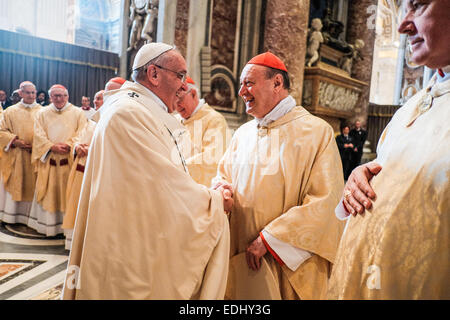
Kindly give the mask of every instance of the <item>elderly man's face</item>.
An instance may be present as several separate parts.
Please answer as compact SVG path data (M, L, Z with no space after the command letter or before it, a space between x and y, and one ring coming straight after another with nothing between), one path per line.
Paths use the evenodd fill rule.
M61 88L56 88L52 90L50 95L52 103L54 104L56 108L61 109L65 106L68 101L69 97L65 90Z
M186 74L187 72L186 63L184 59L181 54L174 50L172 50L167 52L168 58L166 61L165 65L161 65L161 68L156 67L161 76L160 88L162 92L160 97L167 107L168 107L169 113L173 113L178 97L180 97L188 90L185 78L183 82L180 76L182 74Z
M25 86L21 89L19 94L23 100L23 102L27 104L31 104L35 101L36 97L36 90L34 86L30 85L29 86Z
M97 111L103 104L103 93L100 93L100 92L96 94L94 98L94 102L95 108Z
M0 91L0 101L2 101L2 102L6 100L6 95L5 91L1 90Z
M356 121L355 123L355 127L358 129L361 128L361 124L360 121Z
M240 79L240 87L239 94L242 98L246 106L246 112L256 118L263 118L275 106L277 102L274 98L274 79L266 79L266 72L267 68L259 65L247 64L243 70Z
M412 52L411 58L416 63L420 65L425 65L431 68L439 68L444 67L450 64L450 0L406 0L406 15L399 27L398 31L407 34L411 46Z
M178 100L176 104L176 111L185 119L191 118L190 117L197 106L199 101L195 89L190 89L190 90L181 96Z

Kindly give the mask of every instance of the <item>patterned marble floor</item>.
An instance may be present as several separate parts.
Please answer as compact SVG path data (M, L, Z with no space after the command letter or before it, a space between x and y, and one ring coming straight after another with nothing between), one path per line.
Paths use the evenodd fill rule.
M45 237L37 233L25 226L19 224L11 225L0 222L0 300L52 300L59 299L65 274L69 252L64 247L64 238L62 235L54 237Z

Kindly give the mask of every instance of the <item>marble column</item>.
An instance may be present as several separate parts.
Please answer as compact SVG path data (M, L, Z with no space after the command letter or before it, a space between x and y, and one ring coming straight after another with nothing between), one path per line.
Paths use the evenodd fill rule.
M128 57L127 50L129 38L129 30L128 23L130 7L130 0L121 0L121 7L120 30L120 50L119 57L120 59L119 76L125 79L129 78L128 77Z
M169 0L159 0L158 14L157 37L156 42L163 42L169 44L175 44L175 34L177 3L177 1Z
M264 36L264 52L269 51L273 53L283 60L289 72L291 83L291 95L296 99L297 103L301 105L304 73L304 65L306 50L306 43L310 5L310 0L287 0L281 1L271 0L267 0Z
M356 105L355 110L355 115L353 119L347 119L352 123L357 119L361 120L364 127L367 122L371 79L373 60L373 56L376 33L376 17L378 0L362 0L358 1L351 1L349 7L347 29L347 43L354 44L356 39L361 39L364 41L365 45L362 51L363 60L355 61L352 68L352 77L356 79L367 83L368 86L364 88L359 100Z
M177 3L176 17L175 38L175 44L183 56L186 57L187 47L188 30L189 24L189 0L178 0Z
M189 75L193 79L195 83L200 84L202 79L201 52L203 47L209 45L210 23L210 12L211 0L196 0L189 2L188 30L187 35L186 61Z

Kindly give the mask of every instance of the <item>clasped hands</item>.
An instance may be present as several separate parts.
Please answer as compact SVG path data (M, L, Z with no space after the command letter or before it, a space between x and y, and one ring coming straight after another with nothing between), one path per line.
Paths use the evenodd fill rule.
M217 190L221 192L223 199L224 210L226 213L230 213L232 209L234 203L233 196L233 190L232 186L228 182L222 180L215 182L215 183L212 187L213 190Z
M86 157L88 154L89 145L87 144L77 144L75 148L76 153L78 157L83 158L81 157Z
M12 143L13 146L21 149L30 150L30 152L32 148L32 144L30 143L24 142L26 141L19 139L17 136Z
M245 254L247 263L249 268L255 271L259 270L261 265L261 258L268 252L260 236L258 236L247 248ZM212 188L213 190L217 190L221 191L224 201L224 209L226 212L230 212L232 208L233 204L233 190L232 186L228 182L221 180L216 181Z
M51 151L57 154L65 154L69 153L71 148L70 147L68 144L62 143L57 143L51 147Z
M373 162L369 162L354 169L348 179L343 191L343 203L347 211L354 216L364 213L366 209L370 209L372 206L372 201L376 199L376 195L370 184L371 179L381 171L382 167L377 163Z

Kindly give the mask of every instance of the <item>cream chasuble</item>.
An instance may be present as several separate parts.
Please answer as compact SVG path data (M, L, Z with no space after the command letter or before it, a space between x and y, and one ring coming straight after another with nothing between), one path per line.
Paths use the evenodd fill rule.
M72 165L69 175L67 183L66 196L66 207L62 229L74 229L75 220L81 188L85 167L87 157L83 157L75 156L75 159ZM76 144L85 144L90 145L91 140L94 132L96 123L93 121L88 121L88 123L83 130L83 131L74 141L74 149Z
M65 202L67 181L73 159L70 153L62 155L49 151L55 143L67 143L72 149L75 140L87 123L87 120L83 112L77 107L70 104L61 111L56 111L54 106L51 104L40 111L37 115L37 119L35 123L32 160L36 167L37 172L36 193L36 202L41 205L44 210L50 213L58 212L64 212L65 208ZM48 152L48 155L43 163L42 159Z
M163 104L151 91L139 84L127 82L121 88L108 98L100 110L101 116L93 136L86 164L63 295L63 299L222 299L225 291L229 251L229 235L228 222L223 210L223 202L220 194L194 182L185 170L178 144L172 133L183 128L177 119L163 110Z
M186 153L186 161L190 174L195 181L208 187L211 187L211 180L216 176L218 164L226 149L227 145L227 135L229 130L226 120L222 115L207 104L203 104L197 112L188 119L182 121L189 132L191 142L190 153Z
M382 134L378 145L376 162L382 165L380 173L371 180L371 185L377 196L372 208L363 215L351 217L345 234L342 239L330 283L329 299L450 299L450 249L449 245L450 213L450 80L435 84L436 76L430 82L431 90L424 89L410 99L395 115ZM426 109L430 100L432 101L431 108ZM432 97L427 99L427 93Z
M36 181L36 175L31 164L31 150L26 150L14 147L10 145L15 136L28 143L32 144L34 132L34 125L36 113L43 108L36 103L29 107L25 107L20 101L19 103L6 109L2 117L0 124L0 147L3 151L2 164L2 175L5 186L5 190L11 194L13 201L25 201L32 202L34 193Z
M219 176L233 185L234 191L234 207L230 217L231 241L231 258L229 279L226 298L233 299L244 296L237 290L250 286L242 275L247 275L257 279L257 275L239 258L251 242L255 240L263 229L279 240L297 248L310 252L313 256L304 262L294 271L285 266L280 266L269 252L263 257L263 265L269 265L263 270L256 271L265 273L256 284L258 288L252 289L254 295L246 294L247 299L274 298L292 299L299 297L303 299L325 299L330 270L344 226L334 215L334 209L339 201L343 186L342 167L332 128L324 121L312 115L301 107L294 107L292 110L266 127L258 127L255 120L246 123L237 130L219 166ZM273 294L274 288L278 291Z

